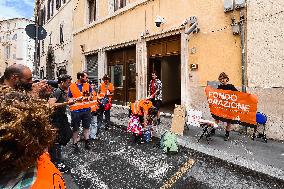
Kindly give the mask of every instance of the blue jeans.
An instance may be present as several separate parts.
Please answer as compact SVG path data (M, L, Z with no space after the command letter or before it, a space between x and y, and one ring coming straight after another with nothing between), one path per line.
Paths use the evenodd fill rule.
M110 125L110 110L106 110L106 111L99 112L97 118L98 128L101 128L104 120L103 119L103 115L105 115L105 127L109 127Z
M90 126L90 139L95 139L96 137L96 136L98 129L97 119L97 115L93 115L92 118L92 120Z

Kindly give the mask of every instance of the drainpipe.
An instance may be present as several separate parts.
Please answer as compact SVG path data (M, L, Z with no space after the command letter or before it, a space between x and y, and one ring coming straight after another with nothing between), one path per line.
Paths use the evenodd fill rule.
M240 14L240 23L241 37L241 41L242 57L242 92L246 92L246 82L247 84L246 79L246 56L245 52L246 54L245 47L245 29L244 22L245 18L244 13L241 9Z

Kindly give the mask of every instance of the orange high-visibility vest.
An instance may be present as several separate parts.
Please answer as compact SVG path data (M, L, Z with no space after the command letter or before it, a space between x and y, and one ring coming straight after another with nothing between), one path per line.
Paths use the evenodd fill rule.
M83 97L83 93L86 92L84 93L89 93L89 89L90 87L88 83L83 83L82 89L82 93L79 89L76 83L72 83L69 88L70 92L71 91L73 98L78 98ZM77 102L73 105L70 106L70 109L71 111L78 110L86 108L90 108L91 106L91 104L87 101L85 102Z
M149 100L141 100L141 101L140 105L145 113L148 113L149 109L153 106L152 102Z
M134 103L131 103L131 109L133 114L136 115L143 115L143 113L148 113L149 109L153 106L152 102L148 100L138 100Z
M92 91L93 97L93 101L91 103L91 112L96 112L97 111L99 107L98 106L97 98L97 94L95 90L93 88L93 93Z
M46 152L39 157L39 158L37 162L37 177L35 182L32 186L31 189L66 189L65 183L61 173L60 172L54 165L50 160L50 157L48 153Z
M100 85L100 90L99 97L102 98L106 95L107 95L107 90L111 91L109 92L112 93L113 93L114 89L112 82L111 84L110 82L107 86L103 81ZM112 96L109 96L110 101L112 98Z
M131 108L132 114L137 115L142 115L142 113L140 109L141 108L140 103L142 102L138 100L133 103L131 103Z

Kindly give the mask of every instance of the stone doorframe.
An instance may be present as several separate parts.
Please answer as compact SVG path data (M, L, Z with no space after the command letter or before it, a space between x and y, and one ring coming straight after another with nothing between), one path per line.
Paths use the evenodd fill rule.
M173 30L168 31L158 34L143 37L137 42L136 49L136 53L137 61L136 68L138 73L137 80L137 86L136 95L137 99L142 99L147 97L148 84L147 83L147 70L148 72L147 66L148 62L147 49L147 42L153 40L167 37L176 35L180 35L181 37L181 53L180 51L181 57L181 104L189 104L190 102L189 85L189 80L190 78L188 66L189 58L189 45L188 36L185 32L185 28L184 27L180 27Z
M142 99L147 97L148 84L147 83L147 70L148 72L147 65L148 61L147 50L147 42L156 39L163 38L175 35L181 35L181 104L190 104L190 95L189 90L190 78L190 74L188 65L189 59L189 43L188 36L185 32L185 26L178 28L163 32L163 33L139 37L139 39L126 42L121 44L113 45L94 50L91 50L83 53L83 56L94 53L98 53L98 77L99 79L103 77L103 75L107 73L107 51L119 48L130 46L136 44L136 69L137 73L136 80L136 99ZM85 67L85 58L83 58L83 70Z

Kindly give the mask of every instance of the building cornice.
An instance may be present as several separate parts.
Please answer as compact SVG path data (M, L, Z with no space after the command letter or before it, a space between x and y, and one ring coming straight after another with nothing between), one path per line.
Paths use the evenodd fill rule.
M23 20L31 22L35 22L34 21L26 18L12 18L10 19L0 20L0 24L2 22L6 22L14 20Z
M56 15L60 13L72 0L68 0L66 3L61 6L58 10L55 8L56 12L52 17L49 18L51 19L46 20L46 24L42 25L45 26L50 23L53 19L54 17L55 19ZM73 11L72 8L71 11ZM47 9L46 10L47 12Z
M129 4L122 8L112 13L112 14L105 17L97 20L82 28L81 28L74 32L73 33L74 36L84 32L94 27L99 24L102 24L107 21L112 19L117 16L122 15L129 11L134 9L140 6L142 6L151 2L155 0L139 0L136 2L132 2L134 3Z

